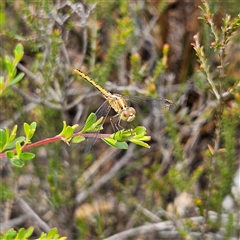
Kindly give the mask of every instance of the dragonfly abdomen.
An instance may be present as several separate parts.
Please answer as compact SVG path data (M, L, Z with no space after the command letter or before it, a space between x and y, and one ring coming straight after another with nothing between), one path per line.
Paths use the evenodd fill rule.
M111 96L106 98L108 99L107 100L111 106L114 110L115 112L120 113L120 112L128 107L127 103L123 97L122 99L122 96L118 94L111 94Z
M106 100L108 97L110 93L110 95L112 94L104 89L93 80L89 77L79 70L75 69L74 72L83 78L87 81L89 82L101 92L105 98Z

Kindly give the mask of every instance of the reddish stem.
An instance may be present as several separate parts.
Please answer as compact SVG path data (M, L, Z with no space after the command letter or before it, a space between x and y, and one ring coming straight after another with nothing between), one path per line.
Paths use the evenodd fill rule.
M22 148L23 151L39 146L62 140L64 141L64 137L60 136L54 136L56 137L49 138L27 145ZM76 133L72 135L72 137L81 136L85 137L100 138L106 138L111 136L111 134L106 134L88 133ZM0 153L0 158L2 158L6 156L6 154L4 153ZM15 148L13 151L14 152L16 152Z

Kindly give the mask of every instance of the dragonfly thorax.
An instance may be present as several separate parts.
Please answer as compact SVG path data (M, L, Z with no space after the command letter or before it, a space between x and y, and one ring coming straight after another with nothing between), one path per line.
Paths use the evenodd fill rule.
M122 95L118 94L109 94L107 98L107 100L111 106L114 110L116 112L117 112L120 117L121 120L129 122L133 121L135 119L136 111L133 107L129 107L126 101Z

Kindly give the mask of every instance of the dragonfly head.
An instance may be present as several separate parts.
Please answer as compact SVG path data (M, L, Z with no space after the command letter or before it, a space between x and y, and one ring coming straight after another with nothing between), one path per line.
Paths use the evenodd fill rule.
M166 99L164 99L165 109L172 111L174 109L175 105L173 101Z
M129 107L125 109L121 112L120 116L121 120L129 122L131 122L135 119L136 111L133 107Z

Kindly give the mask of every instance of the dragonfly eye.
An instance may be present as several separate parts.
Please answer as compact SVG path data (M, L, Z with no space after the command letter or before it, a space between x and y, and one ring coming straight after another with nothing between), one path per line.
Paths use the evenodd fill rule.
M165 100L165 108L168 110L173 110L173 109L175 105L173 101L166 99Z
M131 122L135 119L136 110L132 107L130 107L122 111L121 115L121 119L124 121Z

